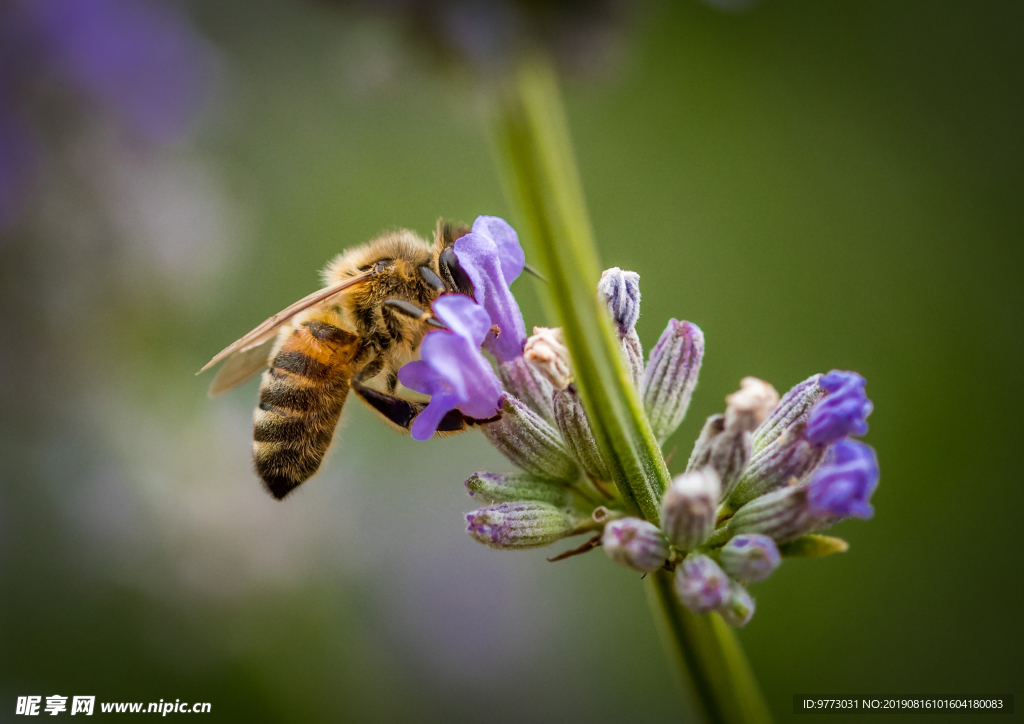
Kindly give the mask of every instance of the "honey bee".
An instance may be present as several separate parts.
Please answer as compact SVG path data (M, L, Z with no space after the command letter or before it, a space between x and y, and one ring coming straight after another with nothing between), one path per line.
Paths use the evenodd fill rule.
M242 384L264 368L254 420L253 450L256 471L273 497L281 499L317 472L330 445L350 389L395 428L406 433L425 403L395 396L398 368L415 357L422 338L433 327L444 327L429 311L431 303L444 292L473 293L472 283L454 255L454 241L469 232L469 227L438 222L433 245L407 229L385 233L365 244L340 253L322 272L324 288L298 301L274 315L217 354L200 373L223 361L208 391L212 396ZM437 432L453 434L480 422L454 409L442 419Z

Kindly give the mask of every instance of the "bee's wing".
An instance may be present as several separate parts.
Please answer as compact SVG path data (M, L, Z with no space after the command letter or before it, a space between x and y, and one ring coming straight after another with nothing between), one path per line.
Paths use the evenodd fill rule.
M208 389L208 396L211 397L243 384L261 371L269 363L269 356L274 345L275 339L271 338L256 346L230 355L225 362L217 371Z
M234 342L220 352L196 374L200 374L226 358L238 352L246 352L272 339L278 328L297 314L315 305L323 302L348 288L364 281L375 274L372 270L350 278L331 287L319 290L294 303L285 309L273 315L247 334Z

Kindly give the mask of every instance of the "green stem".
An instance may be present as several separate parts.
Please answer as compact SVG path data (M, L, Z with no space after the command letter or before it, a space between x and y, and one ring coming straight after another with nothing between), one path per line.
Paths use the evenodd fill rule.
M567 126L554 76L548 65L535 57L522 64L512 86L502 98L495 125L507 178L509 195L517 204L533 253L548 278L554 311L572 353L577 386L612 477L630 511L653 521L658 519L662 494L670 482L668 471L622 357L609 316L597 298L596 285L601 273Z
M732 630L717 613L696 615L681 605L674 593L671 573L662 569L648 577L648 597L662 631L663 639L692 699L702 711L707 721L716 724L748 723L768 723L772 721L752 671Z
M492 125L500 157L506 191L520 219L520 230L531 254L547 277L548 307L562 327L572 356L577 385L594 433L623 501L631 513L655 522L659 521L661 496L670 482L668 470L627 370L608 314L596 296L600 268L567 124L554 74L543 58L531 57L522 63L509 86L501 91ZM650 576L651 602L685 682L707 721L717 724L760 724L771 720L752 673L733 634L718 615L696 616L680 605L673 592L671 573L661 571Z

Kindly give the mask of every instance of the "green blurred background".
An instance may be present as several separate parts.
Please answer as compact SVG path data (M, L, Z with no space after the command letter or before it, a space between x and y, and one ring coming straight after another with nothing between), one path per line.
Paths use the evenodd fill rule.
M95 694L100 701L210 701L215 721L672 721L685 716L637 578L597 553L552 565L550 550L499 554L467 538L460 515L472 507L460 483L474 470L509 467L477 434L420 443L395 435L353 402L323 472L282 504L263 493L249 462L254 384L211 401L194 372L224 344L318 285L317 270L336 252L396 225L428 233L438 216L508 215L470 74L443 70L388 22L314 4L235 1L181 6L213 60L211 102L187 135L166 147L143 148L101 120L39 115L49 152L26 206L0 239L0 359L7 389L0 397L0 720L9 720L18 694ZM1024 8L1016 2L766 1L739 13L692 1L656 4L634 15L600 65L564 79L567 107L603 263L636 270L642 277L641 339L650 348L671 316L697 322L708 339L702 378L686 422L665 447L678 473L704 418L750 373L785 389L810 374L838 367L863 373L875 408L867 441L877 449L882 472L874 519L840 524L851 552L821 561L791 561L755 589L758 613L739 635L778 721L792 718L792 697L980 697L1021 693L1021 376ZM544 323L533 281L516 283L528 324Z

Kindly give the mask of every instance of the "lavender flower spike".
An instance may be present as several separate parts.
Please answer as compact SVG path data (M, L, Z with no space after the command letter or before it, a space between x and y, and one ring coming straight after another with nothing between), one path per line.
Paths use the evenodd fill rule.
M518 549L544 546L555 542L573 530L574 522L565 511L548 503L528 501L503 503L466 514L468 534L482 544L499 549Z
M874 512L869 500L878 484L879 470L875 453L870 446L855 440L845 439L834 444L826 454L825 459L814 473L808 486L808 501L812 512L816 515L833 518L859 517L865 519L871 518Z
M865 419L873 409L873 404L866 396L864 389L866 382L864 378L855 372L834 370L820 379L819 385L830 394L815 405L809 417L807 431L808 440L815 444L827 444L849 435L863 436L867 431L868 427Z
M676 570L675 581L675 590L682 604L695 613L706 613L720 608L728 602L730 595L729 578L719 566L710 558L704 555L696 555L690 554Z
M643 398L645 410L650 420L652 429L659 442L663 443L675 430L684 419L693 391L696 386L704 350L704 337L700 328L689 322L671 319L652 352L643 378Z
M490 320L484 309L464 295L450 294L439 297L433 304L434 313L449 329L429 332L421 342L421 359L407 364L400 369L398 375L402 384L411 389L431 396L429 404L413 421L411 432L413 439L424 440L432 436L443 417L450 411L457 408L467 416L479 419L491 418L498 413L503 392L501 385L489 363L480 352L480 345L490 329Z
M781 556L778 548L772 538L759 534L743 534L731 538L720 551L720 563L724 570L737 581L747 584L765 580L781 564Z
M638 518L628 517L606 524L601 541L605 551L612 560L624 566L642 573L652 573L662 567L667 560L669 553L668 544L665 537L657 527L650 523Z

